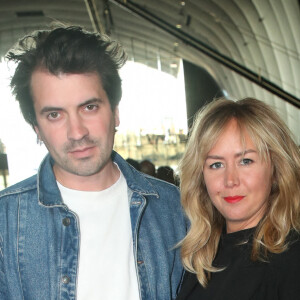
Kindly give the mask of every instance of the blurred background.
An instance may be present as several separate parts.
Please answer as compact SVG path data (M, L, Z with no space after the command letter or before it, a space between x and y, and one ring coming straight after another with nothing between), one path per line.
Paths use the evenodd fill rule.
M156 167L169 166L175 171L184 150L189 126L191 125L195 112L205 104L220 96L236 99L247 97L255 97L271 105L276 109L293 133L296 143L300 143L300 0L132 0L0 0L0 189L36 173L39 164L46 153L44 146L37 145L35 134L29 125L25 123L16 102L10 92L9 81L15 66L6 62L4 58L7 51L16 43L18 39L36 29L47 29L53 20L72 25L80 25L89 30L104 33L121 42L125 48L129 59L121 71L123 86L123 96L120 105L120 114L121 122L116 135L115 148L125 159L130 158L138 162L149 160Z

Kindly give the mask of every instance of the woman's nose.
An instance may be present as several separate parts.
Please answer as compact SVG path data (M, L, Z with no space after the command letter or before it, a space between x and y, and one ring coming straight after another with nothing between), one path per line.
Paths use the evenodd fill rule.
M224 181L226 187L232 187L238 185L239 185L239 176L238 171L236 166L226 166L225 172L225 176Z

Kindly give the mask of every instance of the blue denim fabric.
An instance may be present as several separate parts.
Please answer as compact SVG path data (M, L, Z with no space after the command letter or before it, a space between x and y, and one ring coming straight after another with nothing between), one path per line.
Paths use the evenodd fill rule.
M78 270L80 235L77 216L63 202L52 169L52 160L48 154L41 164L38 174L0 192L0 300L71 300L76 299L76 283ZM180 250L172 248L186 235L186 222L180 206L178 189L174 186L146 175L142 174L126 163L117 153L113 152L112 156L127 180L135 258L140 292L141 300L166 300L175 299L178 287L181 281L183 270L180 259Z

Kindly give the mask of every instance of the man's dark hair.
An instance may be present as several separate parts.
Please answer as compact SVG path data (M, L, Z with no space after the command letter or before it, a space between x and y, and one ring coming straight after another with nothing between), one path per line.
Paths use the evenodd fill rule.
M16 70L11 80L11 85L12 91L16 98L19 102L22 113L26 121L33 127L37 125L32 96L31 91L31 81L32 73L37 69L44 69L54 75L59 75L60 73L71 74L79 74L96 72L99 76L103 87L108 97L112 111L118 105L122 95L121 80L118 71L126 61L126 55L120 44L111 40L106 36L95 33L91 33L86 31L80 27L76 26L62 27L63 26L48 30L44 30L36 31L22 38L14 48L10 50L6 56L7 59L18 63Z

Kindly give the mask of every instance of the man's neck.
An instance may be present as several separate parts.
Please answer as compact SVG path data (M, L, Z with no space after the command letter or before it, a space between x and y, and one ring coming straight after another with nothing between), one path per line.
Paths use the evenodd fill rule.
M116 164L110 161L97 173L89 176L81 176L70 173L63 170L59 168L55 165L53 166L53 170L57 181L64 186L70 189L78 190L83 191L99 191L107 189L117 181L120 175L120 172Z

